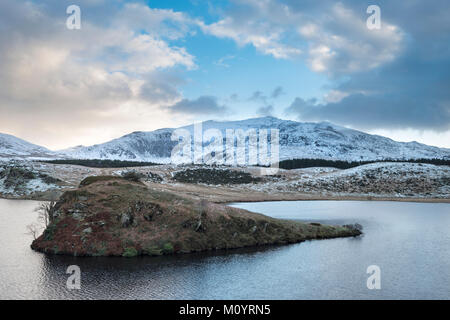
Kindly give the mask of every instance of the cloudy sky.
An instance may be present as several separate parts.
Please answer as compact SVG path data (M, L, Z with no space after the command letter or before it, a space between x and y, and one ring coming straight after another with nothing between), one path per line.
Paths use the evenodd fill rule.
M270 115L286 119L305 121L327 121L403 141L415 141L450 148L450 5L447 0L424 1L415 0L401 1L267 0L189 1L53 0L39 1L1 0L0 8L0 132L11 134L52 149L100 143L134 131L148 131L164 127L174 127L202 120L231 120ZM67 7L73 3L81 7L81 30L71 30L66 27ZM381 10L381 29L368 30L366 21L370 15L366 11L370 4L377 4Z

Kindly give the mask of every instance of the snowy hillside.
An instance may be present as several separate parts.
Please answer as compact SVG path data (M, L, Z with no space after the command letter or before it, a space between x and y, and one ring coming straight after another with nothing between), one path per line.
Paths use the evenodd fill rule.
M415 142L401 143L384 137L373 135L324 122L318 123L307 123L284 120L271 117L264 117L238 121L230 121L226 122L208 121L202 123L203 132L209 129L216 129L222 133L223 145L226 146L226 131L241 129L245 132L251 129L258 131L262 129L278 129L280 142L280 160L299 158L318 158L332 160L365 161L387 159L410 159L429 158L450 159L450 149L445 149L429 146ZM86 147L80 146L56 152L51 151L6 134L0 134L0 158L17 157L23 158L42 157L52 158L97 159L125 160L144 161L162 163L170 163L172 150L179 143L170 139L174 130L169 128L148 132L135 132L105 143ZM191 136L194 136L194 125L181 128L190 132ZM246 141L244 135L234 143ZM254 145L248 140L246 148L247 154L249 145ZM203 146L207 145L210 140L205 139ZM195 149L192 144L191 149Z
M203 132L209 129L219 129L225 139L227 129L241 129L245 131L252 129L279 129L280 135L280 160L299 158L319 158L333 160L361 161L384 159L406 159L433 158L450 159L450 150L429 146L415 142L404 143L396 142L388 138L369 134L324 122L318 123L306 123L283 120L271 117L264 117L238 121L221 122L207 121L202 123ZM72 158L86 158L150 161L164 163L169 163L172 149L177 143L171 140L171 136L174 129L161 129L151 132L135 132L103 144L86 147L78 147L63 151L66 155ZM193 135L194 129L193 125L181 128L189 131Z
M151 132L135 132L102 144L87 147L81 146L60 151L60 153L65 155L70 158L79 159L100 159L123 160L146 161L160 163L169 163L172 149L178 143L171 141L171 137L173 129L162 129Z
M0 133L0 158L28 158L32 157L37 158L46 158L48 157L53 158L55 153L45 148L28 142L24 140L18 138L11 135L5 134Z
M365 164L351 169L321 168L311 168L288 170L280 170L281 179L275 180L266 180L261 183L232 187L242 193L263 192L267 194L278 193L284 195L292 193L299 195L310 195L316 198L347 197L404 198L431 198L448 199L450 194L450 166L438 166L430 164L412 163L379 163Z
M319 175L302 175L301 179L294 181L287 186L286 189L295 190L308 193L329 193L343 195L366 195L396 197L414 197L419 198L423 197L448 198L450 190L450 171L449 167L443 166L437 166L429 164L405 163L375 163L344 170L333 170L330 172ZM296 172L300 173L303 171L299 170Z

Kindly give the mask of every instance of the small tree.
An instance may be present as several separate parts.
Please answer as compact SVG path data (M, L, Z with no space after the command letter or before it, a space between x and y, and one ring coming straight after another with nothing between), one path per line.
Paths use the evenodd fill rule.
M34 210L38 212L39 212L38 219L38 221L42 223L46 229L51 222L52 222L54 211L55 213L56 207L56 203L55 201L52 201L48 202L42 203Z
M27 226L27 232L26 234L32 235L35 241L40 234L41 228L37 223L33 223L28 225Z
M45 202L40 204L35 210L39 213L38 215L37 222L35 222L26 226L27 231L26 234L32 235L35 241L43 229L47 228L50 223L52 222L54 213L56 210L56 201L51 201L49 202Z

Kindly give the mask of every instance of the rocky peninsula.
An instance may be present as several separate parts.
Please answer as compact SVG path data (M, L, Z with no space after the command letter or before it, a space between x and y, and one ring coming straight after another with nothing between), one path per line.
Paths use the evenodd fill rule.
M94 176L83 179L78 189L65 192L49 209L49 223L42 235L33 241L31 247L35 250L47 253L80 256L120 256L129 257L141 255L153 256L166 254L183 253L266 245L296 243L307 240L357 236L361 234L360 230L352 226L334 226L277 219L224 205L153 188L141 182L114 176Z

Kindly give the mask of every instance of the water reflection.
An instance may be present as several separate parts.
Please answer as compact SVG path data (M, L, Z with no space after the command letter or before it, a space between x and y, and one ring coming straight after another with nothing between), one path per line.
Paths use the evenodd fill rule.
M331 201L250 203L237 206L277 217L340 224L357 222L363 224L365 233L364 237L314 241L286 246L272 246L255 249L243 249L161 257L141 257L130 259L121 258L52 256L34 252L29 247L32 238L26 234L25 226L35 220L37 213L32 210L38 203L30 201L0 200L0 298L7 299L234 299L306 299L449 298L450 276L450 238L448 231L450 224L449 204L396 203L390 202L343 202ZM380 265L382 272L382 291L368 290L366 286L366 267L372 264ZM69 265L78 265L81 269L81 290L68 290L65 285L68 277L66 270Z

